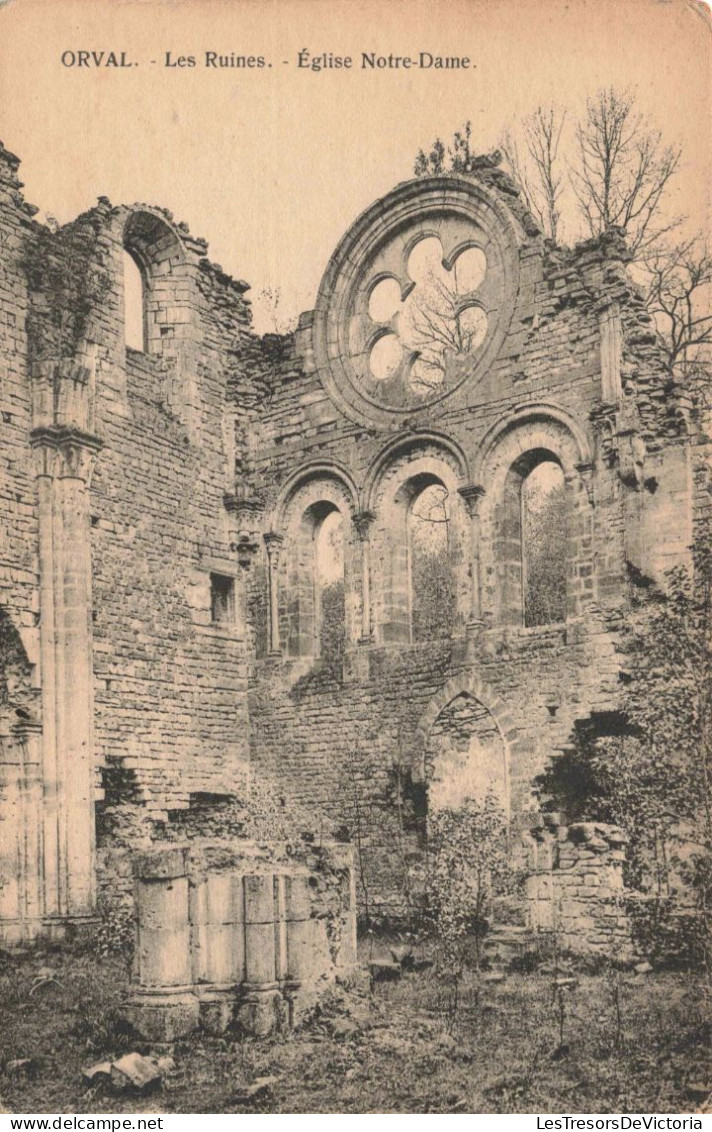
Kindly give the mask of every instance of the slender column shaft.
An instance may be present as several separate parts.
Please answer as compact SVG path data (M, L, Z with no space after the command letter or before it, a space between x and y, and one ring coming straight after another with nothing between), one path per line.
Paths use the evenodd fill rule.
M268 573L269 609L269 653L274 654L280 654L281 648L279 617L279 595L278 576L279 554L283 536L270 532L264 536L267 551Z

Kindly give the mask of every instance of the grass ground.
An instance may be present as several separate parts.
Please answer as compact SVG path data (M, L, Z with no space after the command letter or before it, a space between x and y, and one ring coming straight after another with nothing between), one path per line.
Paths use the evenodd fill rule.
M175 1064L158 1091L148 1096L116 1096L106 1084L88 1087L81 1070L102 1059L137 1047L119 1021L119 1007L126 985L126 967L119 962L60 950L38 950L16 957L4 956L0 984L1 1016L0 1093L4 1110L17 1113L188 1112L368 1113L527 1112L693 1112L698 1110L700 1086L712 1081L710 1058L710 1020L700 978L688 973L576 974L576 983L557 992L550 969L508 974L502 982L480 980L473 972L464 979L455 1004L452 988L428 970L371 988L334 988L316 1016L296 1033L260 1041L229 1035L217 1039L197 1035L175 1046ZM260 1076L275 1077L271 1092L248 1105L234 1100L240 1087Z

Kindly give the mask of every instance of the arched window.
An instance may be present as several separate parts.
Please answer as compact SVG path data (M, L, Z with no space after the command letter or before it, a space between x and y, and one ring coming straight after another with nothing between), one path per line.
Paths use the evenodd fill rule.
M411 602L411 639L416 642L451 636L455 598L453 573L450 558L450 508L449 493L443 484L436 481L425 486L411 501L408 518L408 530Z
M123 256L124 300L124 334L126 347L143 353L146 348L146 287L144 271L138 261L129 250L124 249Z
M511 467L506 477L504 495L498 526L498 552L502 585L502 614L504 622L531 627L562 622L566 620L568 553L567 528L567 505L564 475L558 458L548 450L536 449L522 455Z
M316 630L318 654L326 659L336 659L343 655L345 632L344 558L343 523L341 512L335 507L318 520L314 531Z
M286 618L286 639L288 656L321 657L335 660L343 654L345 629L343 520L340 509L331 501L323 500L312 504L304 511L291 539L289 549L289 565L283 602L283 614Z
M456 601L451 530L451 500L449 491L437 475L428 472L414 475L397 490L387 517L387 536L382 564L383 618L380 632L384 643L425 641L450 636L454 625Z
M550 459L544 459L533 468L523 480L521 488L523 592L524 620L525 627L563 622L566 618L566 585L567 563L566 510L564 475L560 465Z

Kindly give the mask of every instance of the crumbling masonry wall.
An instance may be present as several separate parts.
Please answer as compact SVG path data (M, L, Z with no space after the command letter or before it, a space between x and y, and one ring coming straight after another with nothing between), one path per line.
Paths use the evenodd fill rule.
M353 843L361 908L389 916L409 910L411 869L423 851L431 809L494 788L518 832L538 827L535 779L568 745L575 723L616 709L620 684L619 642L635 588L664 583L665 570L688 561L692 534L710 513L709 445L696 406L667 372L650 318L628 274L625 244L615 230L570 250L544 242L513 184L492 162L478 161L469 174L408 181L358 216L328 263L314 308L287 337L253 335L245 285L208 260L206 245L159 207L112 205L106 198L64 227L40 223L22 196L16 157L0 149L0 346L3 444L0 473L4 536L1 570L0 825L13 830L0 879L3 938L23 938L92 916L99 897L132 901L132 853L157 843L196 844L219 828L222 842L257 835L276 868L284 817L295 845L337 836ZM524 625L525 574L520 508L523 475L549 460L564 480L565 617L549 625ZM412 508L422 492L436 486L448 501L449 630L420 640L413 633ZM343 522L344 650L321 657L314 539L321 520L337 511ZM141 274L144 349L126 347L123 254L130 253ZM257 798L248 822L222 818L239 810Z
M524 838L527 852L526 923L532 932L544 938L548 937L564 950L594 952L617 961L626 960L632 953L629 926L625 907L623 873L626 839L620 830L609 824L578 822L568 827L540 824Z
M654 327L627 272L627 251L616 231L567 251L544 243L504 175L480 165L469 179L431 178L401 186L357 219L327 267L315 312L304 316L294 338L271 342L275 377L250 454L250 479L264 504L265 555L256 554L251 573L254 620L269 618L255 595L269 593L279 613L271 634L265 624L250 691L253 767L280 779L295 797L313 799L341 820L357 846L362 900L370 913L399 914L409 904L408 873L423 844L428 808L439 804L438 731L464 695L498 734L505 783L499 788L516 826L524 830L539 820L533 781L567 745L575 721L616 709L620 686L618 645L635 585L664 584L665 570L688 563L693 526L709 508L709 474L700 469L700 423L665 368ZM362 359L370 331L362 300L388 272L409 292L402 259L417 242L439 235L448 265L464 238L449 214L472 191L475 238L489 252L496 238L507 248L491 255L508 293L487 299L497 327L474 356L460 360L430 403L419 402L397 372L381 384L371 382ZM290 527L307 484L310 500L338 498L346 529L346 650L342 666L293 654L281 629L282 563L290 554ZM394 557L398 491L421 477L441 483L452 498L456 615L451 639L415 642L407 627L407 555ZM519 461L544 457L559 463L566 483L566 619L561 623L530 628L523 625L521 541L506 484ZM488 757L473 759L461 787L476 797L491 776ZM395 569L401 604L397 631L392 616Z

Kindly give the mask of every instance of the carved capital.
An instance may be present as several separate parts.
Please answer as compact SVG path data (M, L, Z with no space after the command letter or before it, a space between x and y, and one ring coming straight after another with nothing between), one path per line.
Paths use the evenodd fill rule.
M480 503L485 494L485 489L481 485L475 484L468 484L458 489L458 493L462 498L466 506L468 513L471 518L475 518L478 516Z
M224 492L223 501L226 510L237 517L239 526L246 528L256 525L264 510L264 505L262 500L255 497L246 497L230 492Z
M646 453L646 448L644 440L636 430L630 429L617 434L619 473L620 478L625 485L635 490L639 489L644 479L644 465Z
M280 551L284 541L283 536L275 532L267 532L263 537L267 553L271 566L276 566L279 560Z
M30 433L30 442L35 453L36 475L54 478L71 478L90 483L97 456L103 445L102 441L97 437L79 430L61 426L37 428Z
M243 531L239 534L237 542L234 547L236 552L238 565L243 569L248 569L251 565L258 547L258 543L252 538L248 532Z
M368 511L362 511L353 513L353 521L359 541L367 541L370 536L370 531L372 524L376 517L374 512Z
M575 468L579 475L586 491L590 503L593 503L593 476L594 466L592 462L582 462L575 465Z
M31 387L32 393L32 421L34 429L60 427L90 433L94 426L94 397L96 358L96 347L92 346L83 357L55 359L39 362L33 367Z

